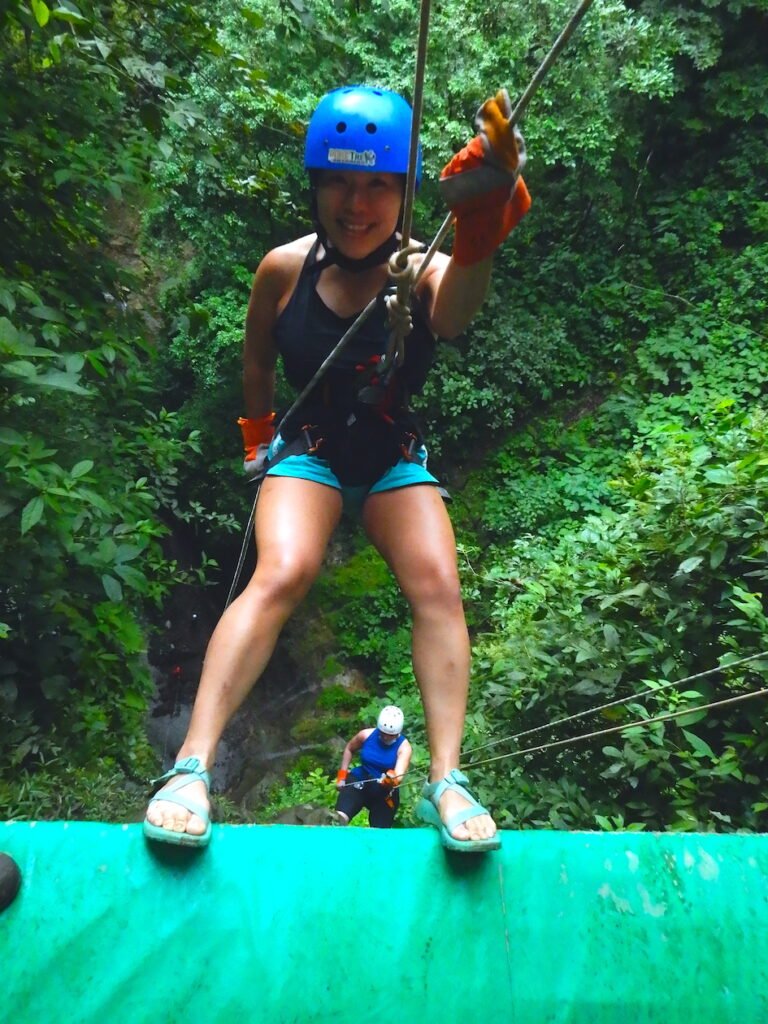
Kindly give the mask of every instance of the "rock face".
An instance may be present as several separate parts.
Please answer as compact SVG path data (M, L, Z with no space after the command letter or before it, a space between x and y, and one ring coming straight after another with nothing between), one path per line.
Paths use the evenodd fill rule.
M322 806L316 806L310 803L306 803L287 808L280 812L275 818L273 823L278 824L302 825L317 826L342 825L343 821L340 816L335 810Z
M304 749L311 749L313 745L297 743L290 734L294 724L314 703L322 689L316 664L296 657L294 653L296 628L285 631L265 672L227 728L219 746L211 775L215 792L232 792L237 800L272 768L288 762ZM146 726L148 739L162 760L162 771L171 767L187 730L207 643L222 610L201 587L178 587L165 610L165 621L150 653L150 665L156 684L156 693Z

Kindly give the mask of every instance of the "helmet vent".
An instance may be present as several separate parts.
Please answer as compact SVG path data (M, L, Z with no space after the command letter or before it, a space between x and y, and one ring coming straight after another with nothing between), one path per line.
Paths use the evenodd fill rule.
M377 132L377 128L376 124L369 122L366 126L365 130L370 134L374 134Z
M345 132L347 127L346 122L341 121L336 124L336 131L341 134Z

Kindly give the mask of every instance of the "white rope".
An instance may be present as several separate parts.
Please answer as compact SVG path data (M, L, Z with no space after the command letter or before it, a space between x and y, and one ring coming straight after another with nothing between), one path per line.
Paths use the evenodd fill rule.
M601 712L608 709L635 701L673 687L677 687L696 680L731 669L761 658L768 658L768 650L739 660L688 676L675 681L661 683L644 691L611 701L553 721L483 744L466 751L465 757L481 751L543 731Z
M509 758L532 754L555 748L567 746L587 740L624 731L637 726L646 726L671 720L698 712L726 706L741 702L755 697L768 695L768 687L759 690L714 702L679 710L647 719L641 719L628 723L600 730L515 751L474 762L469 767L473 768Z
M630 728L670 720L700 711L735 703L754 697L768 694L768 688L703 705L695 706L647 719L642 719L568 738L510 752L467 764L467 770L483 765L526 754L531 754L558 747L563 747L596 737L623 731ZM665 688L676 686L739 666L755 660L768 657L768 651L764 651L728 664L718 666L671 683L665 683L641 693L607 703L523 732L473 748L465 752L465 757L471 756L481 750L547 729L552 728L611 707L632 701L656 693ZM400 782L402 787L428 781L428 775L418 779ZM413 769L401 775L401 781L413 773Z

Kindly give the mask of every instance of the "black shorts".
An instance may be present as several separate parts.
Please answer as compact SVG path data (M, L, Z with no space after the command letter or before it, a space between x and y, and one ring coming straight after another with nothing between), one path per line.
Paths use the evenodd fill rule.
M369 812L369 825L375 828L391 828L399 805L399 789L391 790L374 781L362 783L351 780L338 793L335 809L344 813L350 821L365 807Z

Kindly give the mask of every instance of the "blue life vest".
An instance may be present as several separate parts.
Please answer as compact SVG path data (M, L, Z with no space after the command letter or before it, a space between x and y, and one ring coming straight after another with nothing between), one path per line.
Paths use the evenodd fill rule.
M360 751L360 758L361 764L353 769L349 774L357 780L363 780L377 777L389 770L394 769L399 748L406 738L402 733L394 742L387 744L382 742L380 731L375 727L372 732L365 740Z

